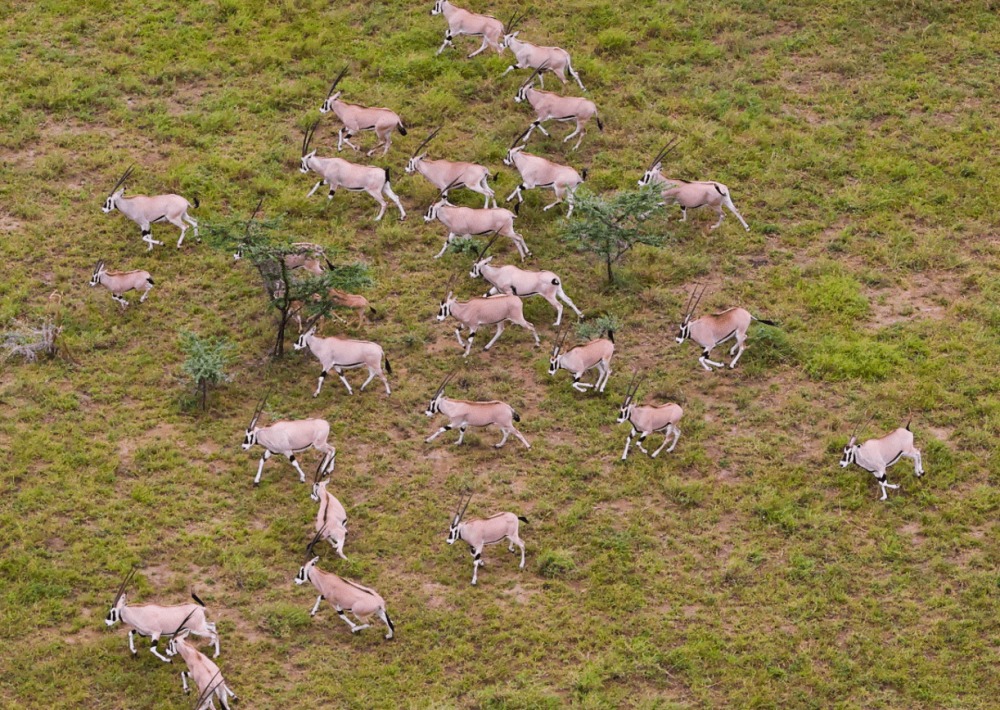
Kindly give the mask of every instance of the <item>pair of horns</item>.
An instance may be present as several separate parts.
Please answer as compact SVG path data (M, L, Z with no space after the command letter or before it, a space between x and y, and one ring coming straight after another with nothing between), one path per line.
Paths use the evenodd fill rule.
M645 377L640 375L639 371L634 371L626 391L626 399L634 398L637 392L639 387L644 381Z
M504 26L505 28L505 34L512 34L518 24L528 16L528 12L525 12L520 15L517 14L517 10L515 10L510 19Z
M439 127L433 130L429 135L416 149L413 153L411 157L415 158L421 151L440 131L442 127Z
M461 520L466 511L472 496L472 492L470 490L467 494L463 493L460 494L460 500L455 513L457 520Z
M679 137L673 137L656 155L652 160L648 168L651 169L657 164L661 162L664 158L673 153L679 143Z
M99 259L96 263L94 268L94 272L97 273L105 266L105 262L103 259Z
M684 308L684 322L687 322L694 313L708 288L707 284L701 288L699 293L698 288L699 284L695 284L688 301Z
M222 685L224 681L221 677L221 669L215 673L207 684L205 689L198 697L194 706L195 710L202 708L208 698ZM219 678L218 682L215 681Z
M570 328L569 323L564 327L560 335L557 335L558 341L557 339L556 349L561 351L566 340L568 336Z
M176 637L183 630L185 625L197 609L197 607L190 612L189 612L178 627L169 635L172 637Z
M493 234L490 239L485 246L480 252L477 257L477 262L482 259L488 250L496 241L499 237L499 229L493 232Z
M302 155L305 156L308 152L309 146L314 135L319 122L318 118L306 131L304 135L302 147Z
M112 194L118 190L118 188L124 184L126 180L130 178L134 171L134 164L125 171L115 184L111 191Z
M548 61L544 61L539 67L538 66L522 85L522 88L529 86L533 81L540 73L548 68Z
M873 414L867 418L867 419L862 426L862 422L865 418L868 413L867 407L865 411L862 415L858 420L851 435L851 439L854 440L858 432L858 431L864 429L873 420L875 415Z
M334 91L341 80L346 74L349 69L346 65L337 76L331 85L326 98L329 99L333 95Z
M513 150L517 146L518 142L522 140L531 130L531 124L529 124L529 127L516 137L510 146L509 150ZM526 145L526 142L521 146Z
M437 389L435 393L435 398L441 395L444 391L446 387L451 381L457 373L457 370L453 370L452 372L447 375Z
M446 198L447 193L453 188L457 185L462 184L461 177L458 177L453 180L440 191L438 198L435 202L439 201L444 198Z
M266 404L267 399L270 395L270 389L261 399L256 406L250 423L247 429L252 429L257 422Z
M116 592L114 599L111 605L113 609L117 604L124 592L126 587L133 578L137 570L137 566L133 566L126 575Z

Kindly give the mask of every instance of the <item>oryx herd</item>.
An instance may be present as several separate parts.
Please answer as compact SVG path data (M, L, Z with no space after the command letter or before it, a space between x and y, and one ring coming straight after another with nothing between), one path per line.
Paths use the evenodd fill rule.
M552 189L555 199L543 212L565 202L567 220L574 211L574 195L588 173L524 150L535 128L548 137L543 122L575 121L575 128L562 142L577 138L572 151L580 146L591 118L604 131L596 104L589 99L559 95L533 86L549 71L571 88L567 75L586 92L568 52L560 48L535 45L519 39L516 13L507 23L437 0L431 14L444 16L448 26L438 55L462 35L481 38L482 44L469 58L490 48L502 54L509 49L515 58L502 75L521 69L533 70L513 98L530 106L535 118L508 148L502 163L518 172L518 183L505 202L517 201L512 211L498 206L490 167L468 162L428 158L429 147L442 128L435 127L410 155L404 173L421 175L438 191L438 197L426 210L424 222L439 221L447 231L439 259L456 240L485 235L489 240L474 256L469 277L486 281L485 294L459 301L450 282L438 307L437 321L455 320L454 332L465 359L471 356L479 328L497 327L482 350L490 351L510 322L529 332L537 348L543 343L538 329L524 317L524 301L539 295L556 310L547 374L570 373L574 392L606 393L617 345L612 329L580 344L568 343L571 326L563 323L564 303L582 320L584 315L566 292L564 279L554 271L493 263L500 236L509 239L522 262L532 256L524 237L513 228L527 189ZM329 487L337 458L329 420L319 417L261 423L269 399L266 394L258 402L245 429L242 449L262 448L253 484L260 485L265 463L275 453L286 458L304 484L308 478L297 456L313 448L321 456L311 482L311 498L320 505L294 584L312 583L318 595L310 613L315 616L326 599L353 634L367 628L373 618L386 626L386 640L396 633L384 598L373 589L320 568L319 543L328 542L336 556L346 561L347 511ZM219 656L219 636L201 601L170 606L125 604L126 590L135 573L133 569L119 587L105 622L110 626L119 621L129 628L128 645L135 655L134 634L150 637L152 654L165 662L180 654L189 670L180 674L185 692L190 678L201 692L196 708L227 707L234 696L216 665L191 644L191 635L209 638ZM751 323L775 324L739 307L695 317L707 287L695 285L682 312L676 343L691 340L701 348L698 362L705 371L736 367L745 350ZM390 397L391 359L382 345L373 341L317 334L322 323L316 318L300 322L295 351L306 350L319 361L320 371L313 397L318 398L332 369L350 396L357 396L344 372L359 368L368 372L358 395L377 377ZM390 168L356 163L335 157L318 157L312 142L320 123L316 120L301 139L300 172L319 177L306 198L327 184L331 200L338 189L368 193L380 206L374 220L381 221L391 201L404 221L407 212L390 183ZM428 443L457 428L457 444L463 444L468 427L497 426L502 437L494 446L500 450L512 435L529 451L532 445L515 425L522 417L508 402L455 399L445 395L457 372L451 370L432 395L424 414L447 419L424 440ZM632 373L616 421L629 427L621 459L626 460L633 444L652 459L677 447L683 409L673 402L638 404L642 374ZM319 110L338 119L337 150L362 151L350 140L365 131L374 131L377 140L366 156L389 154L394 130L406 137L404 121L393 110L345 103L338 88L347 68L337 74ZM477 585L484 546L506 542L510 551L520 550L520 569L525 567L525 546L518 529L527 517L502 511L484 519L464 519L472 494L464 492L452 517L446 543L466 542L473 557L472 585ZM689 208L712 207L719 218L709 229L720 227L725 206L748 231L749 227L734 205L728 187L715 181L693 182L664 176L663 163L678 143L674 140L656 154L638 183L659 188L665 204L680 204L683 222ZM194 205L178 195L124 197L125 183L134 174L131 166L114 185L103 210L117 209L139 225L147 250L163 243L152 238L151 224L169 222L181 229L177 247L181 247L189 224L198 236L198 223L187 214ZM840 465L855 464L874 474L886 500L886 469L903 457L912 458L917 476L923 473L921 457L908 426L858 445L853 433ZM129 304L122 294L137 289L144 303L154 282L148 271L108 271L102 259L95 268L89 285L104 285L124 310ZM329 265L321 245L302 243L302 254L286 258L286 268L321 275ZM334 302L357 311L359 329L370 306L364 296L331 292ZM483 207L453 205L448 194L463 188L483 197ZM643 444L654 432L664 438L651 454ZM732 340L728 364L712 351ZM160 637L169 639L165 657L157 648ZM323 398L346 396L333 386Z

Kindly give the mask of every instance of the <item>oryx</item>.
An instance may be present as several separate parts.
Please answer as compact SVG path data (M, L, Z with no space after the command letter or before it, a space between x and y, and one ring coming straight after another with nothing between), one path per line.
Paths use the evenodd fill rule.
M321 468L317 468L310 497L319 503L315 524L316 540L327 540L334 549L338 556L346 560L343 549L347 533L346 523L347 519L346 512L343 506L337 498L327 490L330 478L321 478L322 474Z
M407 132L399 116L388 108L368 108L340 101L341 91L334 93L336 87L347 71L346 66L334 81L320 110L321 113L333 112L344 125L338 132L338 152L345 144L356 150L360 150L348 139L359 131L371 130L375 132L379 140L376 144L366 155L372 156L380 145L384 145L383 155L387 154L392 142L392 130L398 130L400 134L405 136Z
M261 445L264 449L253 484L259 486L264 463L273 453L285 455L299 473L301 482L305 483L305 475L294 454L314 448L323 453L324 457L320 465L324 473L333 472L335 464L336 449L327 442L330 430L330 424L324 419L308 419L289 421L277 421L265 427L256 426L267 399L266 394L258 404L247 428L242 446L243 450L248 450L255 445Z
M167 656L181 655L189 669L180 673L184 692L189 694L188 677L192 680L199 691L199 696L194 710L214 709L213 698L217 698L223 710L229 710L229 698L238 699L235 693L227 686L219 668L214 662L185 640L191 631L186 625L191 615L189 614L173 632L166 648Z
M316 150L309 151L309 146L318 121L306 132L303 142L300 172L307 174L313 170L322 177L307 194L307 198L312 196L321 185L326 184L331 187L327 199L332 199L337 189L341 187L354 192L366 192L381 206L374 221L381 221L387 206L383 194L395 204L400 213L400 221L405 219L406 213L398 197L391 188L389 169L355 164L339 158L324 158L316 157Z
M597 338L563 353L563 347L569 331L568 325L554 343L548 371L552 377L562 368L573 374L572 388L583 393L587 388L592 388L596 391L603 392L611 373L610 363L615 349L613 330L607 330L607 338ZM580 382L585 372L594 368L599 372L594 384Z
M465 347L464 357L468 357L471 350L475 334L480 326L497 324L497 332L483 350L489 350L505 329L505 323L509 321L532 332L536 347L540 347L540 339L534 326L524 318L522 300L516 296L499 295L488 298L474 298L459 303L450 289L447 295L440 305L437 320L442 323L449 315L455 317L459 322L459 326L454 330L460 345ZM463 341L461 331L467 328L469 332L467 341Z
M365 367L368 371L368 377L360 388L361 392L377 375L385 387L387 394L392 394L381 364L384 357L387 373L392 373L391 365L381 346L371 341L334 337L319 337L315 335L316 328L314 318L307 326L306 332L300 335L294 346L295 350L301 350L308 347L311 353L320 361L322 370L314 396L318 396L328 372L332 368L345 386L349 394L353 395L353 390L343 374L344 370Z
M538 46L518 39L519 31L514 30L515 24L525 16L522 15L508 23L505 35L500 45L501 51L509 47L515 57L515 62L506 69L502 76L516 69L537 69L554 73L565 86L566 82L566 71L570 74L584 92L586 91L579 76L572 67L570 55L566 50L552 46ZM538 79L544 85L541 72Z
M726 185L713 181L689 181L678 178L668 178L661 171L663 160L676 147L676 139L666 145L654 158L644 175L638 182L639 186L654 185L660 186L665 205L677 204L681 206L682 215L681 222L686 221L687 210L704 206L708 206L715 210L719 220L708 229L715 230L723 223L723 206L729 209L748 232L750 228L731 200L730 190Z
M130 304L125 298L121 294L133 290L143 290L139 303L144 302L148 296L149 291L154 287L154 282L149 272L143 270L121 271L107 271L104 260L98 260L89 283L91 287L95 286L99 283L111 292L113 300L120 304L123 310Z
M593 101L578 97L565 97L546 91L533 88L533 82L543 67L535 70L529 78L519 88L514 98L517 103L524 101L530 104L536 115L536 119L531 123L524 136L525 143L536 127L545 135L550 135L541 124L546 121L553 120L561 122L568 121L575 121L576 129L563 139L564 143L579 135L573 150L578 148L585 133L585 127L591 118L595 118L599 129L603 133L603 124L597 113L597 108Z
M160 654L157 648L159 637L168 636L180 625L185 623L188 632L211 639L215 648L214 657L218 657L220 650L216 625L207 621L203 603L194 593L190 594L196 603L164 606L154 604L130 605L126 603L125 589L134 576L136 570L134 566L126 575L116 593L105 622L109 627L120 621L129 628L128 643L133 656L138 655L134 643L134 633L151 639L151 651L157 658L170 663L170 659Z
M521 557L519 569L523 569L525 565L525 548L523 540L519 536L519 522L529 523L528 518L509 512L502 512L485 519L462 520L471 498L471 492L468 496L461 500L451 522L447 542L450 546L460 539L468 544L473 558L474 569L471 585L477 585L478 568L486 563L481 559L484 546L500 543L505 540L509 542L508 551L513 552L515 544L520 549Z
M434 434L425 439L425 443L429 443L441 434L455 428L459 429L459 437L455 445L462 445L466 430L469 426L480 427L495 425L501 429L503 439L493 446L498 449L503 447L512 433L526 448L531 449L530 444L514 426L513 422L520 422L520 416L509 404L499 401L469 401L452 399L444 396L444 390L454 376L454 372L447 376L434 394L424 414L429 417L437 413L443 414L449 418L449 424L440 427Z
M300 569L294 580L296 586L310 581L320 594L309 615L315 616L322 601L326 599L334 606L337 614L350 628L351 632L355 633L370 626L368 622L373 614L385 623L388 631L384 638L391 639L394 634L394 625L387 613L385 601L376 591L352 581L321 570L315 566L320 557L316 556L307 561ZM352 613L362 624L356 624L349 619L345 612ZM307 554L312 554L312 548L316 540L307 549Z
M447 191L457 183L452 182L439 195L438 200L431 205L424 217L425 223L437 219L448 229L446 240L441 250L434 258L440 258L456 237L466 238L476 235L484 235L492 232L511 238L522 260L531 253L522 236L515 231L513 225L516 213L504 208L473 208L453 205L446 199Z
M887 500L887 489L898 489L898 485L888 484L885 470L898 462L901 457L910 458L914 464L914 472L918 478L924 474L921 452L914 445L914 437L910 429L910 421L904 426L880 438L870 439L859 445L856 437L859 427L856 427L843 451L843 456L839 463L841 467L846 467L853 463L874 475L881 489L881 500Z
M703 287L696 299L697 285L688 300L676 342L680 344L689 338L702 347L703 351L699 361L705 370L712 371L712 367L723 368L725 363L709 360L710 353L716 347L735 337L735 343L729 351L730 355L736 354L728 366L733 369L744 351L747 338L747 330L753 320L767 325L776 326L774 321L757 318L744 309L736 307L719 313L704 316L692 322L691 318L707 288Z
M673 452L681 433L677 425L683 415L683 409L677 404L669 403L656 406L652 405L637 405L634 400L640 383L634 375L620 409L617 425L628 422L631 428L621 459L626 461L633 438L640 433L636 445L640 450L654 458L662 451L673 435L673 440L667 452ZM664 440L660 447L651 454L643 447L643 442L652 432L660 432L664 434Z
M538 187L553 189L556 200L542 208L546 211L563 202L564 197L568 205L567 218L571 215L574 207L575 190L586 180L587 170L578 173L574 168L553 162L545 158L524 152L524 145L519 146L515 144L526 134L522 134L510 147L503 161L505 165L514 166L519 172L521 180L517 187L507 198L507 203L517 197L519 205L523 200L522 191Z
M447 198L447 190L451 188L465 188L485 196L484 208L489 207L492 200L493 208L497 207L494 191L488 185L490 174L488 169L480 165L467 162L456 162L445 160L426 160L426 152L420 152L439 132L441 128L436 128L414 152L404 170L408 174L416 172L420 174L439 190L443 191L442 197ZM498 173L492 176L494 181L498 178Z
M456 6L446 0L436 0L430 15L444 14L448 26L444 41L435 55L440 55L446 47L453 44L452 40L456 37L464 35L468 36L483 37L482 45L475 51L468 55L468 59L474 57L489 47L501 54L500 42L504 32L504 25L494 17L474 13Z
M133 165L120 177L113 188L102 209L105 214L117 209L140 227L143 241L147 243L149 251L155 245L163 245L161 241L154 240L151 235L151 223L168 222L178 227L181 231L177 244L178 249L182 245L187 228L186 222L192 226L196 237L198 237L198 223L186 213L193 206L184 198L175 194L167 194L152 196L137 195L132 197L125 197L125 183L135 170ZM199 207L199 200L195 196L193 208Z

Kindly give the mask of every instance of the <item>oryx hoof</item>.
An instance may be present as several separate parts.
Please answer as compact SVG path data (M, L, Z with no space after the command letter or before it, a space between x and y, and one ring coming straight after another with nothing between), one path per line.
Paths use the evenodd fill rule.
M502 446L501 444L497 444L493 446L493 448L498 449L502 448Z
M651 458L655 458L657 457L659 452L655 452L650 455Z

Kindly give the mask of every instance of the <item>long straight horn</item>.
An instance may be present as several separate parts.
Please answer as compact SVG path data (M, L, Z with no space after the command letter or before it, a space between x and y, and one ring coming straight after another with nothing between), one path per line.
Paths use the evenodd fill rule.
M433 131L429 135L417 148L413 153L411 157L415 157L420 154L421 150L440 132L441 128L440 126Z
M527 17L527 12L520 15L517 14L517 10L511 15L511 19L505 26L505 34L511 34L522 20Z
M345 75L349 68L346 65L337 76L331 85L326 98L329 99L333 94L337 86L340 81Z
M270 394L269 390L262 398L256 406L255 410L248 428L253 428L257 422L266 404L266 402Z
M490 239L485 246L481 251L477 257L477 261L481 261L484 256L488 250L496 241L499 237L499 229L493 232L493 234Z
M438 201L446 197L447 194L452 188L461 183L461 176L453 180L446 186L441 190L438 197Z
M133 578L137 568L133 566L126 575L116 592L114 599L111 606L115 608L127 585L131 580Z
M538 76L541 72L548 68L548 61L542 63L539 67L535 68L535 69L525 82L523 82L522 87L528 86L533 82L534 78Z
M169 634L172 637L176 637L183 629L186 623L197 610L197 606L196 608L191 610L175 630Z
M518 142L522 140L531 130L531 126L529 124L529 128L525 129L518 137L517 136L510 146L509 150L511 150L517 146Z
M317 119L307 130L303 139L302 154L304 157L308 152L309 146L319 123L319 119Z
M111 191L112 194L131 176L134 170L134 164L125 171L115 184Z
M446 376L437 389L435 395L435 399L438 395L442 394L447 385L455 375L456 371L454 370Z
M467 509L472 496L472 492L470 491L465 499L464 505L461 509L461 511L458 516L459 520L463 518L465 513Z
M648 168L651 169L658 163L662 161L665 157L673 152L679 142L679 138L674 137L661 149L653 159Z
M859 430L863 430L873 419L875 415L873 414L867 419L862 426L861 422L864 418L864 416L868 414L867 408L862 416L862 417L855 426L854 430L851 435L851 437L853 440L856 436Z
M321 479L321 473L323 469L323 464L325 460L321 459L314 475L314 484L318 483Z
M692 291L689 296L689 298L682 310L682 316L685 320L688 318L691 312L690 307L694 300L696 294L698 290L698 284L696 283Z
M193 707L198 710L204 706L205 702L218 688L224 681L221 677L221 669L214 674L206 685L206 687L198 697Z
M319 542L325 530L325 526L320 528L316 533L309 544L307 545L306 552L306 558L307 560L313 556L313 549L317 542Z
M706 291L707 291L708 285L706 284L702 289L690 310L688 317L694 314L698 307Z

